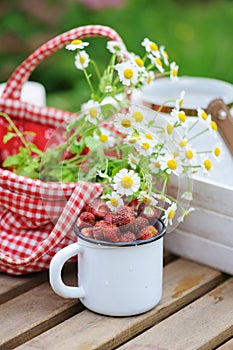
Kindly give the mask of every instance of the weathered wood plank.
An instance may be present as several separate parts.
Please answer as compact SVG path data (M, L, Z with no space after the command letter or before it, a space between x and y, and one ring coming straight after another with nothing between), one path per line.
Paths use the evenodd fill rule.
M232 321L233 311L233 277L220 286L160 323L128 343L119 348L122 350L150 349L177 350L211 350L233 335L233 325Z
M132 317L107 317L96 314L86 310L42 334L17 349L22 350L46 349L55 350L71 349L75 348L81 350L108 349L112 349L152 326L158 322L198 297L202 295L218 284L223 279L223 275L217 271L209 268L186 260L179 259L165 266L164 271L164 288L162 300L154 309L144 314Z
M41 272L43 273L38 273L22 276L12 276L1 273L0 274L0 304L5 302L8 300L12 299L18 295L25 292L31 288L32 288L44 282L48 279L48 276L46 272Z
M228 341L221 346L216 349L217 350L232 350L233 348L233 337L232 339Z
M1 326L0 339L0 349L9 350L23 343L44 331L83 310L84 308L78 300L64 299L56 295L52 290L48 282L46 282L6 302L0 306L0 322ZM66 280L77 278L72 270L72 275L66 277Z

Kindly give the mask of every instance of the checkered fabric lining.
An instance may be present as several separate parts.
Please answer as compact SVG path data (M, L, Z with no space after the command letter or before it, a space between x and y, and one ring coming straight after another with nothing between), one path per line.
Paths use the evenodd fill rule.
M60 249L78 239L73 232L73 227L77 217L85 204L101 194L102 188L101 184L78 182L80 183L46 183L14 174L9 171L0 169L0 271L15 275L47 269L53 255ZM0 110L19 120L27 120L57 127L66 120L71 117L72 113L49 107L33 105L20 100L22 87L36 66L47 57L75 39L94 36L104 36L111 40L122 41L116 32L108 27L96 25L88 25L71 30L58 36L44 44L25 60L13 73L7 83L0 102Z

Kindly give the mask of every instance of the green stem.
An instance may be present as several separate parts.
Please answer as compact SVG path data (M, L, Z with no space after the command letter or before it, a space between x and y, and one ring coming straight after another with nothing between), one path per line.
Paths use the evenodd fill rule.
M209 130L207 127L206 129L205 129L202 131L198 133L189 139L189 141L190 141L200 136Z
M32 151L28 142L24 137L22 133L19 130L12 120L6 113L2 112L0 112L0 115L5 118L11 127L15 132L16 134L19 138L27 150L29 154L30 156L32 152Z
M97 65L95 61L91 59L90 62L94 67L96 74L100 82L101 76L101 75Z

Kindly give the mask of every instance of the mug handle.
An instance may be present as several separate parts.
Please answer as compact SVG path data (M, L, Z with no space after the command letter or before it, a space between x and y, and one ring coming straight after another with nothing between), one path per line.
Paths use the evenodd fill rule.
M82 286L77 287L69 286L65 285L62 280L61 274L63 266L64 266L65 262L75 255L83 253L83 249L78 243L74 243L58 251L52 259L50 264L49 273L49 277L51 286L55 293L56 293L62 297L67 298L81 298L85 297L85 292Z

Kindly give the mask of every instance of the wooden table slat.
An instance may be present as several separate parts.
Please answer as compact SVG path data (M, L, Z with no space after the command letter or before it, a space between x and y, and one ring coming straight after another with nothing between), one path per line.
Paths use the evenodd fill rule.
M47 272L39 272L41 273L37 273L23 276L12 276L1 273L0 274L0 304L1 304L21 294L34 287L39 285L44 282L48 279L48 275Z
M183 259L179 259L165 266L164 271L164 288L162 300L155 308L148 312L134 317L108 317L96 314L90 311L86 310L58 325L21 346L16 349L20 350L49 349L70 349L75 348L80 350L101 349L112 349L152 326L169 315L175 312L191 301L204 294L223 280L224 276L219 272L210 268Z
M153 349L171 350L211 350L233 335L233 277L218 287L194 302L150 329L118 349L122 350Z
M232 339L231 339L216 349L217 350L232 350L233 348L233 339L232 337ZM233 337L233 334L232 336Z
M56 295L52 290L48 282L46 282L8 301L1 305L0 320L1 327L0 338L0 349L8 350L23 343L53 326L61 322L83 310L84 308L78 300L64 299ZM71 275L66 278L68 280L77 279L73 270Z

